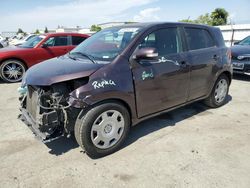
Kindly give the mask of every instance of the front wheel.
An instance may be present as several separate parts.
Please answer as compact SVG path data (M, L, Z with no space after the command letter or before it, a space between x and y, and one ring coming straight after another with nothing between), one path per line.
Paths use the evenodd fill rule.
M15 60L7 60L3 62L2 63L0 66L0 77L6 82L13 83L21 81L24 74L26 70L25 66L21 61Z
M118 150L121 146L125 140L128 134L130 127L130 115L127 110L121 103L115 103L105 103L94 107L85 114L84 115L80 114L76 122L75 127L75 136L78 143L86 152L90 156L94 158L102 157L106 155L110 154Z
M217 80L211 93L209 97L204 101L206 105L208 105L210 107L216 108L221 106L225 104L228 95L229 87L229 81L228 77L224 74L222 74Z

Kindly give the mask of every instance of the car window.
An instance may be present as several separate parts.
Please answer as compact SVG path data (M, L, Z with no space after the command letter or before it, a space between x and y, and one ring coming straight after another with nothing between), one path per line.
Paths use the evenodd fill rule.
M248 37L244 39L240 42L239 41L239 45L250 45L250 36L248 36Z
M116 27L104 29L98 32L84 41L84 42L79 45L73 50L71 51L71 55L76 54L84 53L87 54L97 61L110 62L116 58L130 43L134 38L141 30L141 28L139 27L126 27L122 26L120 27Z
M36 46L41 40L45 39L45 36L43 35L39 35L41 36L35 36L18 47L31 48L32 48Z
M188 44L190 50L195 50L200 49L207 48L215 46L215 44L211 36L208 31L204 29L190 28L185 28L185 31Z
M51 37L44 43L48 46L52 46L50 47L55 46L67 46L68 44L68 37L66 36L57 36L55 37Z
M145 37L145 38L142 42L138 47L139 49L147 47L151 47L156 48L157 51L159 55L159 57L163 57L168 55L173 54L179 53L183 51L181 39L180 39L177 28L168 28L164 29L161 29L154 32Z
M78 36L72 36L72 45L78 45L86 39L86 38Z

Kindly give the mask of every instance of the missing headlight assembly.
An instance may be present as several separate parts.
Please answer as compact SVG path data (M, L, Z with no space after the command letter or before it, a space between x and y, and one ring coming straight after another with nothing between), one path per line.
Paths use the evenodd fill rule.
M27 123L38 138L45 142L53 140L61 136L66 135L69 137L71 136L71 132L73 131L74 123L80 111L80 110L72 107L69 103L69 94L75 89L87 83L89 79L85 78L83 79L73 80L68 82L58 83L53 85L49 87L35 86L27 86L27 91L25 95L23 92L20 98L22 114L20 118Z

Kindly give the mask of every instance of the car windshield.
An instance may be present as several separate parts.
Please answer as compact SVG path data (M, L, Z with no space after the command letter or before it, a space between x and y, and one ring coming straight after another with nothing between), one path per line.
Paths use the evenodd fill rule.
M244 39L240 42L237 44L242 45L250 45L250 36L248 36L248 37Z
M45 36L43 35L39 35L41 36L36 36L31 38L27 41L18 47L28 48L32 48L36 46L39 42L45 38Z
M116 27L112 28L108 28L98 32L89 38L87 39L73 50L70 53L70 55L74 55L81 57L85 57L80 54L84 54L89 56L97 62L102 61L106 63L111 61L121 53L128 45L136 35L140 32L141 28L135 27Z

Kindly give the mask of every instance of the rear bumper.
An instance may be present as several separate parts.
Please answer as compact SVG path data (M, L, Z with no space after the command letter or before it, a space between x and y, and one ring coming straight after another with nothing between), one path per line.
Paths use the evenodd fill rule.
M64 135L62 133L56 132L51 135L45 134L47 133L42 133L39 129L39 124L35 121L33 119L29 114L29 112L24 108L20 108L21 113L19 117L20 120L29 127L34 134L36 138L44 143L46 143L54 140L59 138Z

